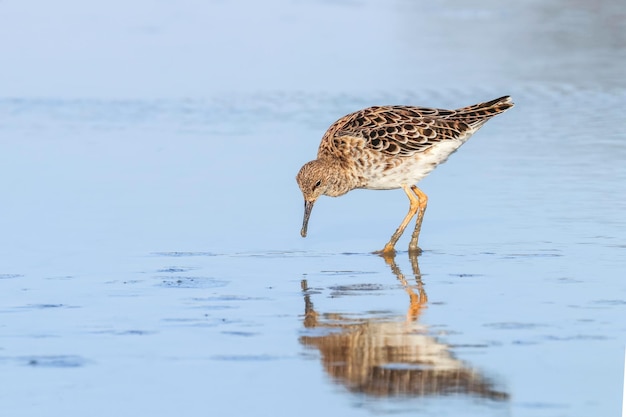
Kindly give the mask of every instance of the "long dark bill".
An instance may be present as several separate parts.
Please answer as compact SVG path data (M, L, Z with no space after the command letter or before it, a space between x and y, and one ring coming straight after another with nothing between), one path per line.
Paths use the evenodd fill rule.
M304 214L303 225L301 231L301 235L302 237L306 237L307 233L307 228L310 215L315 201L309 201L305 200L304 209Z

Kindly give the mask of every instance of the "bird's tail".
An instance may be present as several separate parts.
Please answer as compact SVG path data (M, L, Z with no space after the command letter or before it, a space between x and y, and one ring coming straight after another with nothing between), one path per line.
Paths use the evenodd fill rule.
M474 128L478 128L488 121L492 117L505 111L515 105L511 100L510 96L504 96L499 98L486 102L465 107L455 110L453 114L446 118L462 121Z

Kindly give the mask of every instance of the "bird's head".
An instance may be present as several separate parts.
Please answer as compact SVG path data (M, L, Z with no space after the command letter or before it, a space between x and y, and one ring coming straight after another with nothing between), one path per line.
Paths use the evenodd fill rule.
M296 177L296 180L303 194L305 207L303 223L301 231L301 236L306 237L309 218L314 204L319 197L324 194L328 186L328 172L325 168L325 164L319 160L313 160L302 166Z
M305 207L303 223L301 231L301 236L306 238L308 221L315 201L322 195L337 196L344 194L352 188L348 182L341 179L341 168L336 164L325 159L318 159L309 162L303 165L296 177L297 182L303 194Z

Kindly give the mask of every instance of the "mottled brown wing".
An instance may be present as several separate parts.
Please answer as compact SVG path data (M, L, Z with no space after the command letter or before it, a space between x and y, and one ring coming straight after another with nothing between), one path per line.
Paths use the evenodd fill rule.
M322 140L320 147L320 152L326 151L335 153L343 147L344 138L360 138L364 140L363 147L376 150L389 155L409 156L427 149L436 143L447 140L459 139L472 129L468 124L460 120L445 119L456 112L446 110L404 106L386 106L384 107L372 107L350 114L339 120L329 128Z

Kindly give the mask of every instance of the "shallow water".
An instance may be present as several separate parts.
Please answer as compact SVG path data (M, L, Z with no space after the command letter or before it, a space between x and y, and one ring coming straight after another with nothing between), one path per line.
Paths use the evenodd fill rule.
M493 0L476 9L456 0L423 7L400 1L384 7L376 2L272 2L262 8L251 3L244 14L229 4L185 2L178 8L143 0L121 18L112 6L87 8L66 0L53 11L27 9L22 3L2 2L1 39L20 39L22 48L0 42L9 66L0 67L0 78L11 81L0 99L1 172L0 361L3 377L0 411L11 416L50 415L380 415L572 416L617 415L621 405L626 317L626 142L622 122L626 100L624 6L616 2L547 6L537 1L507 7ZM413 259L405 252L386 260L370 253L381 248L408 208L403 191L354 191L339 199L320 199L312 215L307 240L299 237L303 200L293 178L301 165L313 157L324 128L345 113L372 104L405 103L452 108L511 94L517 106L492 121L420 185L430 198L420 240L425 253ZM31 39L19 30L26 18L35 23ZM43 34L55 55L34 36Z

